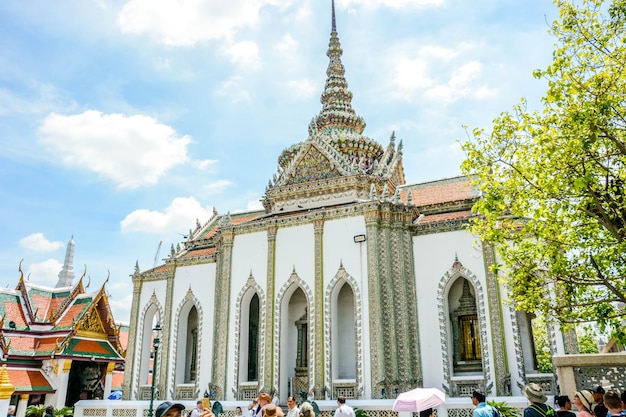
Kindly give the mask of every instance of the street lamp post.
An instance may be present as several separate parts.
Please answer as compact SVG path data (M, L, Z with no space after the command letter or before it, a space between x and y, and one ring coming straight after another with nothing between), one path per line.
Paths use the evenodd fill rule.
M160 338L159 338L161 330L162 330L158 322L153 329L154 334L153 343L154 354L153 359L153 365L152 374L151 387L150 402L147 417L153 417L153 406L155 390L156 371L157 365L157 355L160 342Z

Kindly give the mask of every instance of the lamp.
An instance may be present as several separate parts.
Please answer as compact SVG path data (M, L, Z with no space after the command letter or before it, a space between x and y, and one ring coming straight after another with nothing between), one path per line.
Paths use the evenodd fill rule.
M157 363L157 355L160 342L160 333L162 329L158 322L153 329L153 351L154 349L153 363L152 376L151 385L150 402L147 417L153 417L153 407L155 388L156 373Z

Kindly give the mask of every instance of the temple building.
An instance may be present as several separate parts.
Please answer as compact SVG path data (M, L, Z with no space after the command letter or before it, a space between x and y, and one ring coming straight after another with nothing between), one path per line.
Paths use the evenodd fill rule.
M154 379L158 399L192 400L206 392L219 400L250 400L262 392L273 392L283 401L290 395L334 400L340 395L356 399L394 398L400 392L423 386L443 388L449 396L467 397L476 388L490 395L518 395L526 382L539 382L548 393L554 389L554 375L538 373L532 317L503 302L508 295L489 268L495 262L493 246L481 243L467 231L472 206L480 197L467 178L459 177L406 185L402 145L392 132L386 146L364 135L365 121L355 112L344 69L333 4L326 84L321 96L322 109L309 125L307 138L287 148L278 156L278 169L262 195L263 210L231 214L215 214L204 224L193 224L187 241L173 248L163 264L146 271L136 269L132 277L134 287L124 385L125 399L149 399L152 377L154 327L161 328ZM565 339L556 327L548 327L548 346L552 353L566 353Z
M0 353L8 378L8 382L13 388L11 404L18 406L16 416L23 416L28 405L46 404L59 408L73 405L80 399L106 398L112 390L121 388L120 377L123 373L125 349L120 340L120 327L114 322L104 285L92 292L88 292L89 283L83 284L84 274L75 284L73 268L74 244L73 238L68 244L64 263L56 286L52 288L36 284L25 278L20 265L20 275L16 289L0 288Z

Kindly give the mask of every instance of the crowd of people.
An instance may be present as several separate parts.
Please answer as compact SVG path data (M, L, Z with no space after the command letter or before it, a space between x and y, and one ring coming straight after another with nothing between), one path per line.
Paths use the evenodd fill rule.
M593 390L582 390L574 392L573 403L578 411L578 417L626 417L626 390L621 393L615 390L606 391L602 386L598 386ZM530 404L524 409L523 417L577 417L572 411L572 402L567 395L559 395L554 397L554 408L547 404L548 398L538 384L530 383L523 388L522 393L528 400ZM498 414L494 407L486 403L486 398L484 394L475 390L472 395L472 402L475 407L472 417L497 417Z
M306 401L298 405L295 397L291 396L287 398L287 416L278 403L278 397L272 398L268 393L261 393L248 407L248 417L316 417L314 409L311 403ZM173 403L169 401L165 401L158 406L155 413L155 417L182 417L182 412L185 408L184 404ZM337 400L337 408L333 417L356 417L353 408L346 404L346 398L341 396ZM216 417L211 409L207 407L203 400L198 400L194 409L190 412L189 417ZM243 417L243 413L241 407L235 407L235 417Z

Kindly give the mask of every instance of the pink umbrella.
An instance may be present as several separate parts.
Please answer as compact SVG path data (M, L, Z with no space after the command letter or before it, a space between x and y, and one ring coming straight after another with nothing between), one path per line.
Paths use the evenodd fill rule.
M392 410L397 412L399 411L418 412L433 408L445 402L445 395L441 390L434 388L418 388L399 394L394 403Z

